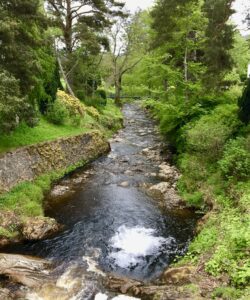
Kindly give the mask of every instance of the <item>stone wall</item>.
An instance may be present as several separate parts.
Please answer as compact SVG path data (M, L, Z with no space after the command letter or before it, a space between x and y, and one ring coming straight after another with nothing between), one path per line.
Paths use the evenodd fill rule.
M16 150L9 152L0 155L0 193L8 191L16 185L24 181L30 181L41 175L52 171L56 171L64 169L85 160L88 161L97 157L109 151L110 147L108 143L100 133L96 132L92 132L72 137L65 138L20 148Z

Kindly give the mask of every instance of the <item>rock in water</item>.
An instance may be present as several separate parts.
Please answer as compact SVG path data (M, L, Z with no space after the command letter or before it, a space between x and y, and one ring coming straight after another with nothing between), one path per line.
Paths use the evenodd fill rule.
M45 239L54 234L58 232L62 227L62 225L58 224L55 219L50 218L46 217L36 217L34 218L28 218L24 224L23 225L21 232L24 238L28 240L40 240Z
M31 287L35 287L40 285L50 278L50 270L52 266L52 263L48 261L43 259L20 255L4 254L0 254L0 275L7 276L14 281L26 286Z

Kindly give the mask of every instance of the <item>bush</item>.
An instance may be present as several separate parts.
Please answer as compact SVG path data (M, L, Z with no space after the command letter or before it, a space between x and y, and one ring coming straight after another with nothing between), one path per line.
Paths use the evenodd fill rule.
M100 118L100 114L97 109L91 106L87 106L86 108L86 112L92 117L96 120L99 120Z
M77 98L84 102L85 100L85 92L82 90L77 90L76 93Z
M97 96L98 96L105 100L107 99L107 95L105 90L103 89L98 89L98 91L97 89L95 93L96 95Z
M76 98L68 94L63 91L59 90L57 93L57 100L61 105L65 106L68 111L70 117L83 116L84 116L85 110L85 106Z
M223 155L222 159L219 161L219 165L223 175L227 178L233 177L237 180L241 180L248 179L250 175L250 153L248 148L247 150L247 140L244 138L238 138L234 140L231 140L226 146Z
M20 95L19 83L13 76L8 73L4 71L4 72L0 73L0 132L7 133L13 130L18 126L20 122L24 121L29 125L33 126L37 123L37 119L35 117L35 113L33 108L28 102L26 98L22 98Z
M240 124L237 120L237 105L221 105L214 109L211 114L203 116L197 121L190 125L186 126L184 133L184 139L186 140L187 148L191 151L202 153L206 153L207 157L215 159L222 153L224 145L229 137L236 131Z
M69 116L69 114L67 109L60 101L56 100L50 107L48 110L47 115L47 119L52 123L56 125L64 125Z
M85 99L85 101L84 101L87 106L91 106L97 108L95 109L102 110L107 104L107 100L100 97L101 96L96 96L94 97Z

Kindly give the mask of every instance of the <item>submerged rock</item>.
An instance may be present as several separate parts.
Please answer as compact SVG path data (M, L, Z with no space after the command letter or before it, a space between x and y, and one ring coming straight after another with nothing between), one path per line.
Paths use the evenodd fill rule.
M57 197L62 196L69 192L70 192L70 188L71 187L67 186L58 185L56 186L52 189L51 193L50 193L52 197Z
M28 218L25 222L22 227L21 232L24 238L28 240L40 240L45 239L61 230L62 229L62 225L58 224L56 220L52 218L44 217L36 217L32 218Z
M118 185L121 187L125 187L123 188L129 187L130 183L129 185L129 182L125 181L126 182L122 182Z

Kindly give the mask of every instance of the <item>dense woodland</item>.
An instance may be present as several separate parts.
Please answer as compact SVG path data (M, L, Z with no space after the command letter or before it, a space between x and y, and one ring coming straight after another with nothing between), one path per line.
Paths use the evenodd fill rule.
M183 175L178 184L179 193L190 205L202 213L208 212L207 220L191 245L188 253L180 263L186 262L203 265L206 272L212 276L225 278L225 285L214 292L214 297L225 299L239 299L246 294L250 276L249 249L250 154L250 80L247 76L247 67L250 62L250 42L247 37L243 37L231 20L233 0L157 0L150 11L139 11L132 16L123 9L124 4L115 0L78 0L0 0L0 151L66 135L73 135L96 126L106 131L117 129L115 118L119 118L118 107L122 105L124 97L140 97L144 106L158 122L161 133L173 150L174 160ZM246 11L245 22L249 22L249 15Z

